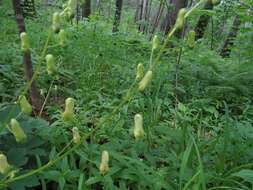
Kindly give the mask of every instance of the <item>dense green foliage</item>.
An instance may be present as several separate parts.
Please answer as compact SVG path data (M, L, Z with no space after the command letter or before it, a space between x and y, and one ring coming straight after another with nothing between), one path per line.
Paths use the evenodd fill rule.
M121 33L111 34L111 21L93 14L89 22L83 20L77 24L64 22L61 27L67 32L67 45L60 47L58 36L53 34L46 52L54 55L58 73L50 76L47 72L45 59L41 54L51 26L51 18L54 11L59 10L54 7L38 9L37 18L26 20L34 68L40 68L36 79L43 101L50 92L42 117L32 117L22 113L19 106L15 102L23 91L26 84L23 69L19 38L11 4L5 1L0 8L0 101L0 152L6 155L12 168L7 175L0 174L0 189L44 189L74 190L95 189L121 190L132 189L173 190L236 189L251 190L253 186L253 108L252 100L253 92L253 23L252 12L240 8L239 15L248 26L241 26L229 59L218 56L219 42L226 37L215 32L214 39L214 49L210 48L212 28L208 28L204 39L197 42L194 48L189 48L185 39L170 39L174 47L164 49L158 63L155 67L151 84L142 93L135 89L129 94L129 89L136 77L136 68L139 63L143 64L146 72L149 68L152 43L147 40L146 36L135 31L127 16L123 16ZM211 12L214 22L214 30L217 31L224 14L224 9L230 14L235 13L238 8L234 3L226 3L229 7L219 6ZM9 123L12 118L16 118L27 135L27 142L17 143L10 129ZM75 117L73 121L63 121L62 116L65 100L71 96L75 101ZM145 136L137 141L133 136L134 115L141 113L143 117ZM109 151L109 170L104 176L99 172L102 150ZM74 145L72 141L72 127L78 127L81 138L81 145ZM195 19L203 12L196 10L189 18L189 27L195 24ZM161 35L158 50L154 50L154 58L158 55L165 37ZM252 7L251 0L244 3ZM179 51L182 56L178 64ZM228 19L229 26L232 20ZM178 76L177 82L174 75ZM37 7L43 7L38 3Z

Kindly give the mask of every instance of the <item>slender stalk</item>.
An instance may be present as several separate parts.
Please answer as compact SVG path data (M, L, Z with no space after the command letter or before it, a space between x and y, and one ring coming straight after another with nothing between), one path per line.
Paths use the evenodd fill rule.
M39 64L36 69L31 79L26 85L22 93L21 92L21 96L24 96L30 88L32 84L32 83L36 78L37 77L42 65L42 63L44 59L47 49L48 49L48 45L52 35L52 31L50 30L46 41L43 48L41 55L40 61ZM7 123L10 119L11 115L14 113L15 109L15 107L13 106L5 120L4 119L3 125L4 126L0 127L0 134L1 132L5 127ZM17 104L19 104L19 101L21 100L17 100ZM17 97L16 99L18 99Z
M50 86L48 90L48 92L42 106L40 112L39 113L39 117L41 117L41 115L45 106L47 102L52 88L54 82L54 78L51 82Z
M47 190L46 182L45 182L44 178L42 178L40 177L42 188L42 190ZM38 155L34 156L36 157L36 160L38 167L41 167L42 164L41 163L40 157Z

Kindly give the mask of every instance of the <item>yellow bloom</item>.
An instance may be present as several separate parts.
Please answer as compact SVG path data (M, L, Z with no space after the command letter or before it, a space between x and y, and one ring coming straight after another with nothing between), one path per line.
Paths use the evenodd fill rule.
M26 141L27 137L25 133L21 127L19 123L16 119L12 118L14 119L11 119L11 131L14 136L16 140L16 142L21 143Z
M61 45L63 48L66 44L66 33L62 28L59 33L60 46Z
M30 115L32 112L32 107L28 101L25 96L20 96L19 98L19 102L21 109L22 112L28 115Z
M108 151L104 150L102 153L101 160L100 168L98 169L100 169L100 173L104 175L105 174L109 171L109 155Z
M143 77L144 73L144 68L143 64L139 63L137 66L136 79L139 80Z
M186 12L187 14L187 10L185 8L181 8L183 9L180 9L178 13L176 22L175 27L178 29L182 29L183 25L184 25L185 17L184 19Z
M56 69L54 57L52 54L47 54L45 60L46 58L47 70L48 74L51 75L56 72Z
M72 98L67 98L65 101L65 110L63 114L62 115L64 121L72 121L74 118L74 99Z
M143 119L142 115L138 114L137 113L134 117L134 135L135 139L139 139L143 137L145 134L143 127Z
M191 30L192 31L189 31L187 39L187 44L190 48L194 48L195 42L195 31Z
M153 38L152 43L152 50L156 50L158 46L159 43L157 35L156 34Z
M22 32L20 35L21 43L21 50L24 52L28 52L29 50L29 43L28 36L26 32Z
M53 15L52 24L52 28L55 33L58 33L60 29L60 16L58 12L55 12Z
M73 142L76 144L80 144L81 140L81 139L78 128L76 127L75 126L72 130L73 136Z
M10 169L11 168L9 164L5 155L4 154L0 154L0 173L2 174L6 174Z
M152 78L152 72L150 69L145 75L141 81L139 83L139 91L144 91L144 90L150 82Z

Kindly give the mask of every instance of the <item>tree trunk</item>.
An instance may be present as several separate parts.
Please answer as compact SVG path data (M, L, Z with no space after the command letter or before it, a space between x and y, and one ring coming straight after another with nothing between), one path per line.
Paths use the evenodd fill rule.
M149 19L147 18L149 7L148 9L149 5L149 0L141 0L138 2L138 6L136 12L135 18L135 22L141 21L141 23L139 23L139 27L138 28L139 32L140 32L144 33L146 29L146 24L145 22Z
M142 4L143 0L138 0L137 5L135 16L135 23L139 21L140 17L141 14L140 14L142 11Z
M91 0L85 0L84 4L83 2L82 11L82 17L85 18L89 18L89 17L91 14Z
M115 16L113 26L113 30L111 31L115 32L118 32L119 30L119 28L121 16L123 1L124 0L116 0L116 5Z
M201 16L200 17L197 24L195 28L196 36L196 40L201 39L203 37L205 30L208 25L208 24L210 17L210 16L205 14ZM207 2L204 7L204 8L208 10L212 10L213 8L213 4L209 1L207 1Z
M239 30L239 27L241 23L240 19L236 16L233 21L232 27L226 39L225 40L221 50L220 55L223 57L229 57L231 50L231 46L233 46L234 40L236 38L238 30Z
M145 19L148 24L146 25L145 32L147 34L149 32L151 23L151 14L152 8L153 0L150 0L148 4L146 18Z
M139 21L140 19L142 22L139 26L139 31L143 33L144 33L146 26L147 17L148 9L149 1L147 0L143 0L142 5L141 13Z
M12 0L13 7L15 15L18 28L19 32L19 34L26 31L25 26L24 17L23 17L21 8L20 4L20 0ZM30 97L33 107L36 114L40 109L41 107L41 103L39 94L36 86L36 82L34 80L31 84L30 91ZM31 56L30 52L28 51L23 54L23 60L25 72L26 80L27 78L28 84L31 80L33 75L33 70Z
M163 12L164 8L165 1L164 0L160 0L160 2L158 10L156 16L155 15L153 26L151 31L151 35L154 34L155 31L159 24L159 21Z
M166 21L165 34L169 34L167 33L171 30L175 23L177 18L177 15L179 11L181 8L185 8L187 6L188 0L171 0L171 3L173 7L173 10L168 12L166 16Z

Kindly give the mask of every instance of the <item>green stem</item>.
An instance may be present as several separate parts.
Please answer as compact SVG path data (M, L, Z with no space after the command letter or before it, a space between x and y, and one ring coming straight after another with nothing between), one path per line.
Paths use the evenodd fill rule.
M45 182L44 178L40 177L41 182L42 186L42 190L47 190L46 182ZM41 167L42 164L41 163L40 157L38 155L34 156L36 157L36 159L38 167Z
M51 82L48 92L42 106L40 112L39 113L39 117L41 117L41 115L46 104L48 100L52 87L52 86L54 82L54 78Z
M46 41L42 51L40 60L39 64L36 69L31 79L26 85L22 93L21 92L21 96L24 96L30 88L33 81L34 81L38 74L41 68L48 46L49 43L52 35L52 31L50 30ZM5 127L7 123L10 119L11 116L15 110L15 106L13 106L9 113L8 114L8 115L3 123L3 125L4 126L0 127L0 134L2 131ZM18 105L20 100L17 98L15 98L19 100L17 100L17 103Z
M6 185L10 183L12 183L19 180L29 177L42 171L50 167L55 164L69 154L76 149L79 145L75 145L63 154L60 156L59 156L54 160L50 161L46 164L40 167L25 174L9 179L5 181L1 184L0 185Z

